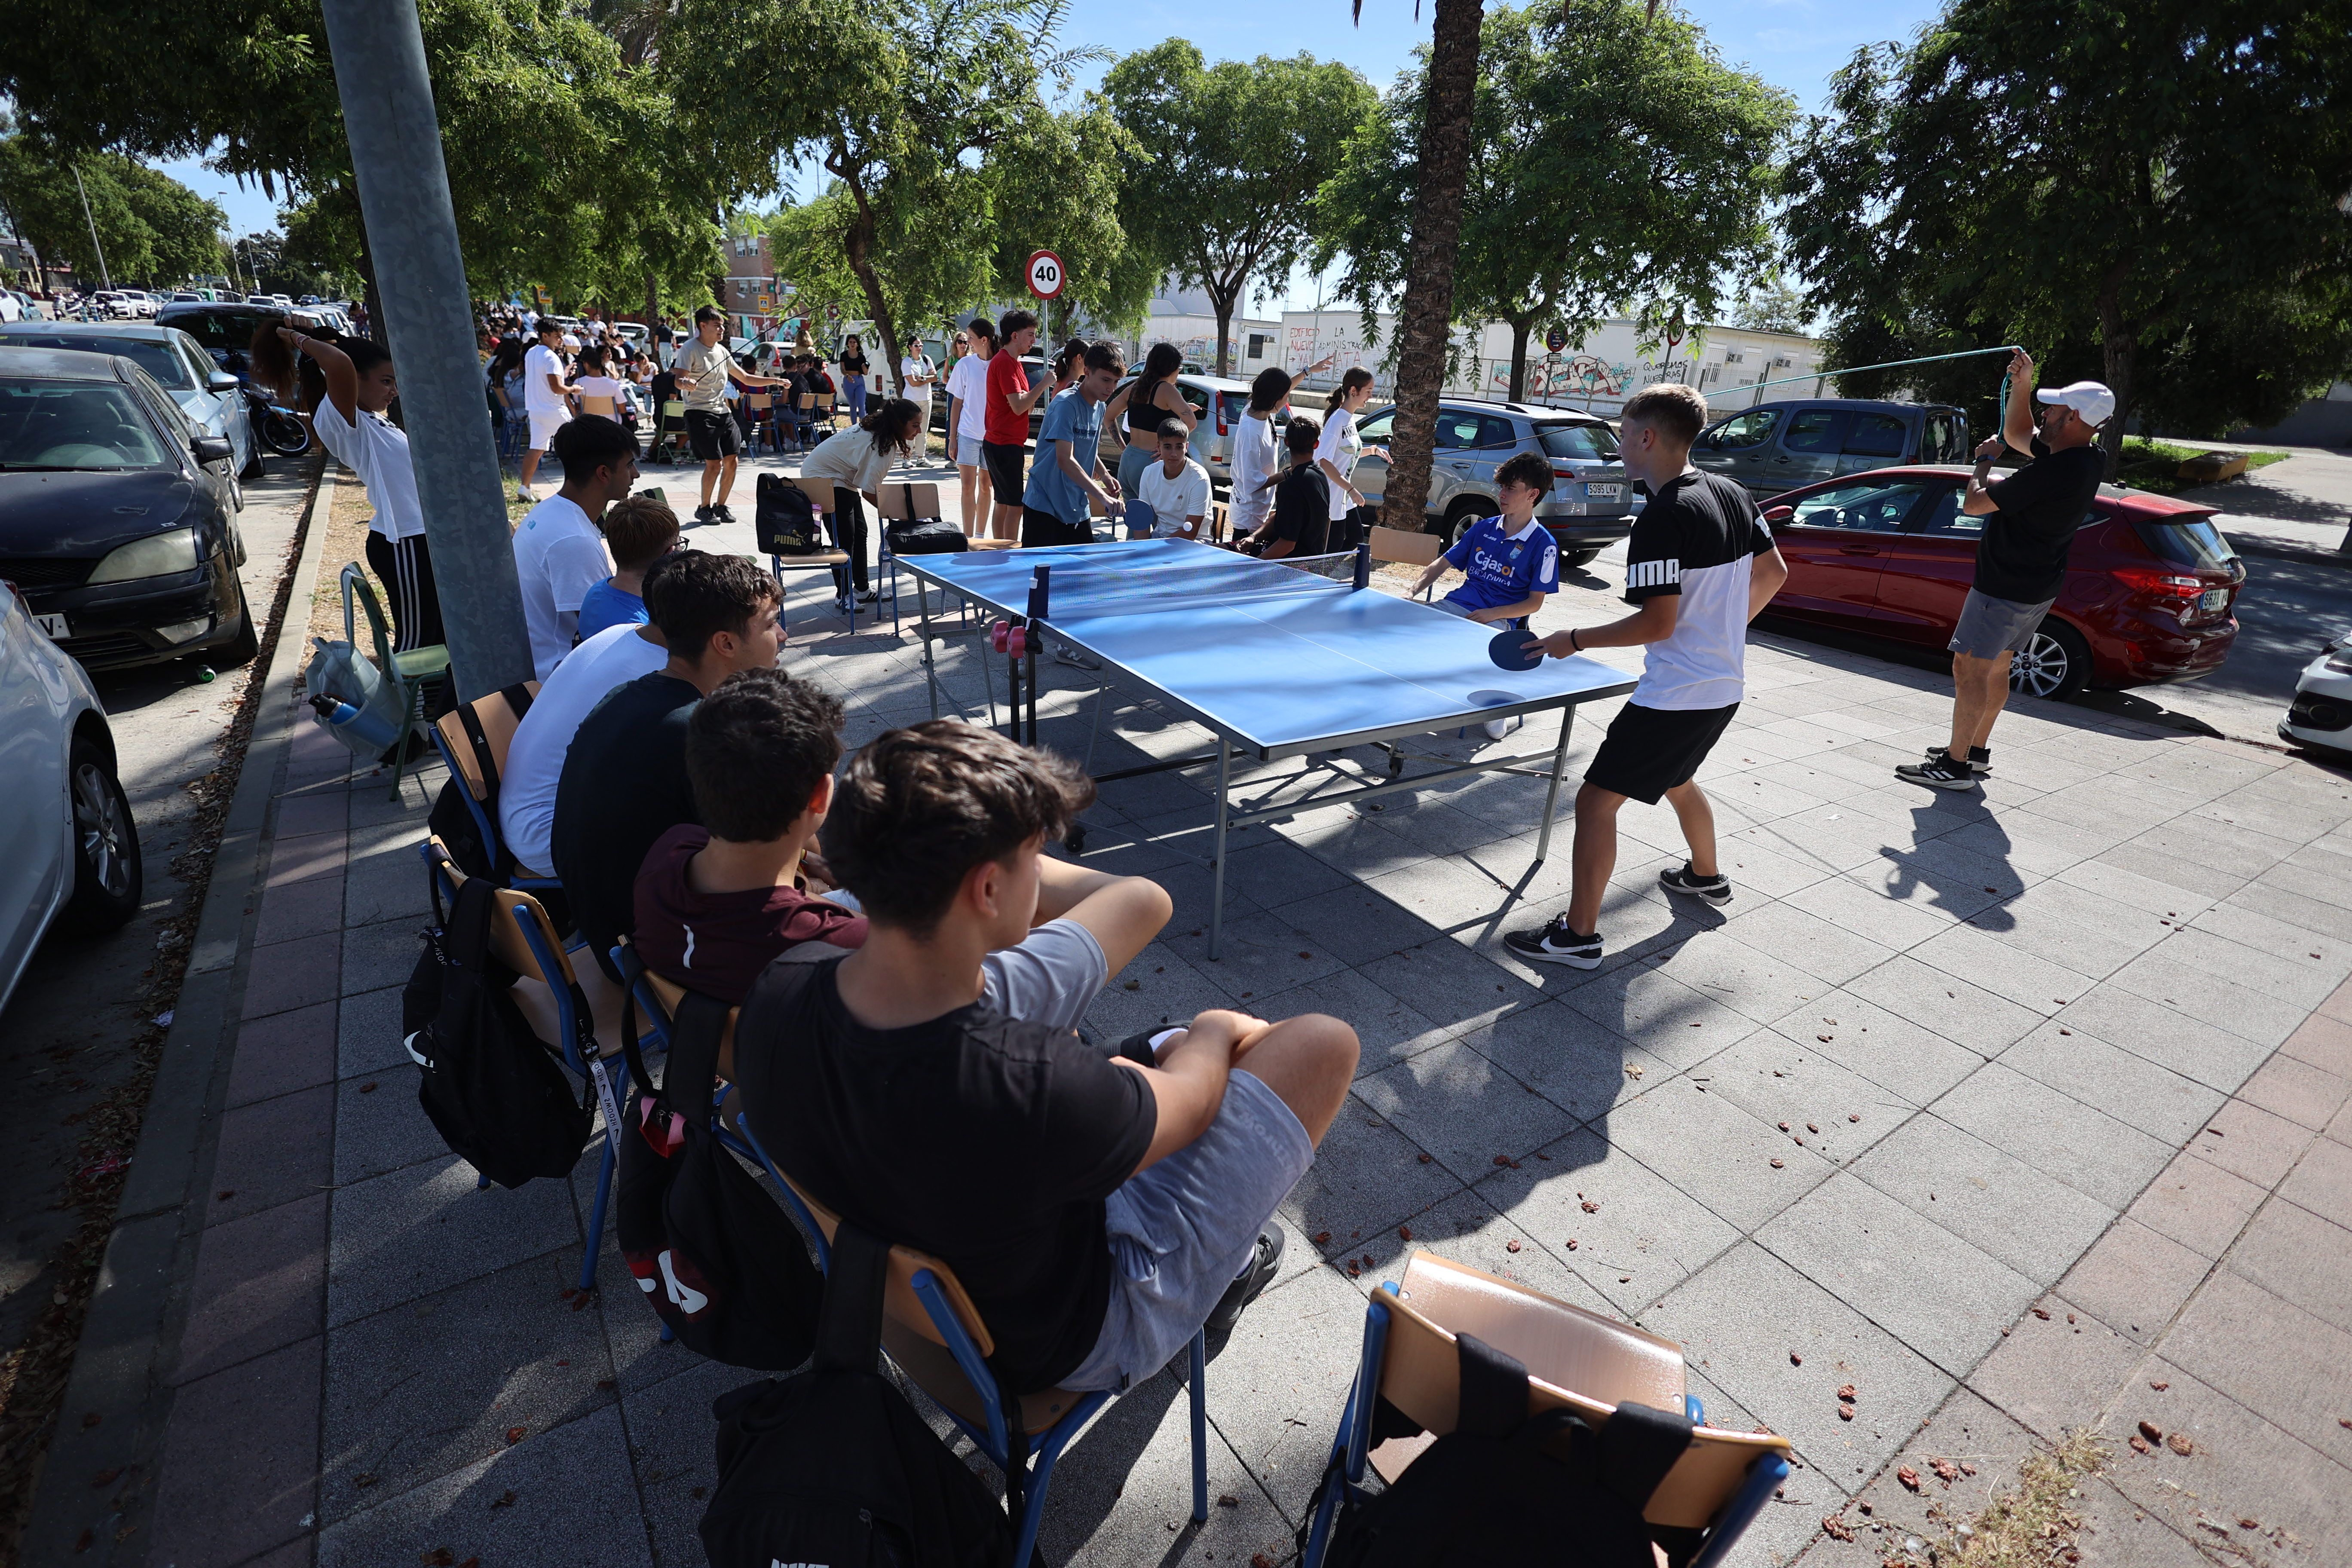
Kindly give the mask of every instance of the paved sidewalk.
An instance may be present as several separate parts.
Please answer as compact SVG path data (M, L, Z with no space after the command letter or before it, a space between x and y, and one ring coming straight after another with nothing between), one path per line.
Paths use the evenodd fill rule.
M2030 1441L2101 1425L2119 1445L2083 1550L2092 1561L2186 1563L2217 1521L2253 1562L2333 1563L2352 1552L2352 784L2301 760L2032 701L2004 718L1983 798L1921 793L1889 773L1941 734L1944 681L1864 656L1759 636L1748 704L1706 772L1739 897L1723 911L1670 901L1654 878L1682 859L1671 812L1629 807L1601 972L1526 971L1498 943L1565 900L1567 848L1529 868L1542 784L1496 775L1366 810L1328 806L1238 835L1228 878L1224 961L1204 957L1206 870L1144 835L1204 824L1208 795L1175 773L1113 784L1090 814L1089 863L1154 875L1176 896L1177 918L1094 1008L1093 1027L1117 1033L1214 1004L1347 1017L1366 1047L1356 1094L1289 1204L1286 1269L1208 1372L1212 1521L1188 1531L1184 1400L1167 1373L1113 1405L1057 1470L1044 1545L1052 1563L1281 1562L1343 1402L1367 1292L1421 1245L1682 1341L1714 1422L1787 1433L1802 1465L1734 1561L1878 1562L1898 1550L1855 1505L1916 1531L1891 1470L1926 1455L1969 1459L1976 1489L2006 1478ZM712 1466L709 1400L749 1376L660 1344L607 1233L596 1298L572 1300L593 1173L480 1194L419 1112L396 1022L425 899L415 846L437 769L392 804L322 731L301 729L279 783L205 1235L182 1338L149 1561L157 1565L688 1563ZM850 704L852 744L929 711L913 637L841 626L798 593L786 662ZM1097 768L1198 746L1198 734L1115 696ZM1055 668L1042 737L1082 749L1087 691ZM2191 1435L2189 1457L2119 1447L2140 1418ZM1620 614L1599 591L1563 595L1546 626ZM982 710L970 648L942 656L951 699ZM1853 1547L1822 1537L1821 1519L1843 1512L1864 1526ZM1251 775L1267 792L1307 787L1289 763ZM1571 764L1589 755L1606 708L1580 718Z

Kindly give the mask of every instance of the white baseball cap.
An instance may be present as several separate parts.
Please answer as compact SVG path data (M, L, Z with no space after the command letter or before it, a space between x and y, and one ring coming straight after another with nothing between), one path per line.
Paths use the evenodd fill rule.
M2114 415L2116 400L2111 390L2100 382L2084 380L2054 389L2046 388L2036 391L2036 400L2046 405L2063 405L2070 407L2086 423L2094 426L2103 425Z

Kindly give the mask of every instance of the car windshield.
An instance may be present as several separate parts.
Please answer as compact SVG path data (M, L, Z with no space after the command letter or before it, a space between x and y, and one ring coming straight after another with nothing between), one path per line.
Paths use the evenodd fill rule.
M2137 522L2134 530L2147 547L2163 560L2186 567L2227 570L2237 557L2211 521L2199 519L2177 523Z
M1618 456L1619 445L1613 432L1602 424L1554 423L1536 426L1536 433L1544 453L1549 457L1572 460L1612 461Z
M47 348L115 354L131 359L168 390L180 391L193 390L194 384L189 367L168 342L144 339L68 333L10 332L0 338L0 342L12 346Z
M0 468L104 469L152 468L165 465L170 458L127 389L117 384L0 376Z
M206 350L244 352L249 348L260 318L252 310L193 310L171 313L164 323L190 334Z

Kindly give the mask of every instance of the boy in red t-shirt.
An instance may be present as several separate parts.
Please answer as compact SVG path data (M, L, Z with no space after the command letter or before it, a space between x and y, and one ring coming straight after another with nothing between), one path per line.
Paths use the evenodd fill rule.
M1054 381L1042 376L1033 387L1020 359L1036 341L1039 324L1034 313L1017 309L1003 318L1001 344L987 364L982 453L992 477L994 501L991 525L996 540L1017 540L1023 517L1024 466L1032 408L1054 391Z

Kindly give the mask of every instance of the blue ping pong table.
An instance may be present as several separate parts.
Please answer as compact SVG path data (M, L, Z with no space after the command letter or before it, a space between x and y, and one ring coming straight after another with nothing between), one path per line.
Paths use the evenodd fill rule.
M1027 741L1035 742L1036 658L1041 641L1055 640L1079 649L1215 737L1213 751L1095 775L1097 782L1213 764L1217 773L1209 958L1220 957L1225 839L1229 829L1280 820L1327 805L1420 789L1475 773L1510 773L1549 779L1535 862L1545 859L1577 704L1631 691L1632 678L1587 657L1547 660L1528 672L1503 671L1487 658L1491 629L1365 586L1369 556L1324 557L1297 567L1172 538L1120 542L899 558L925 590L940 588L1027 627L1027 653L1009 661L1014 740L1022 739L1020 695L1026 661ZM1402 738L1560 709L1559 737L1549 753L1478 759L1416 758L1446 765L1406 777ZM1240 811L1233 809L1233 762L1236 754L1268 762L1308 755L1340 785ZM934 717L940 698L931 644L950 634L934 625L929 591L919 594L923 655ZM1342 748L1376 744L1389 755L1386 778L1340 764ZM1320 574L1335 563L1354 569L1337 579ZM1074 831L1068 847L1083 853L1083 831Z

